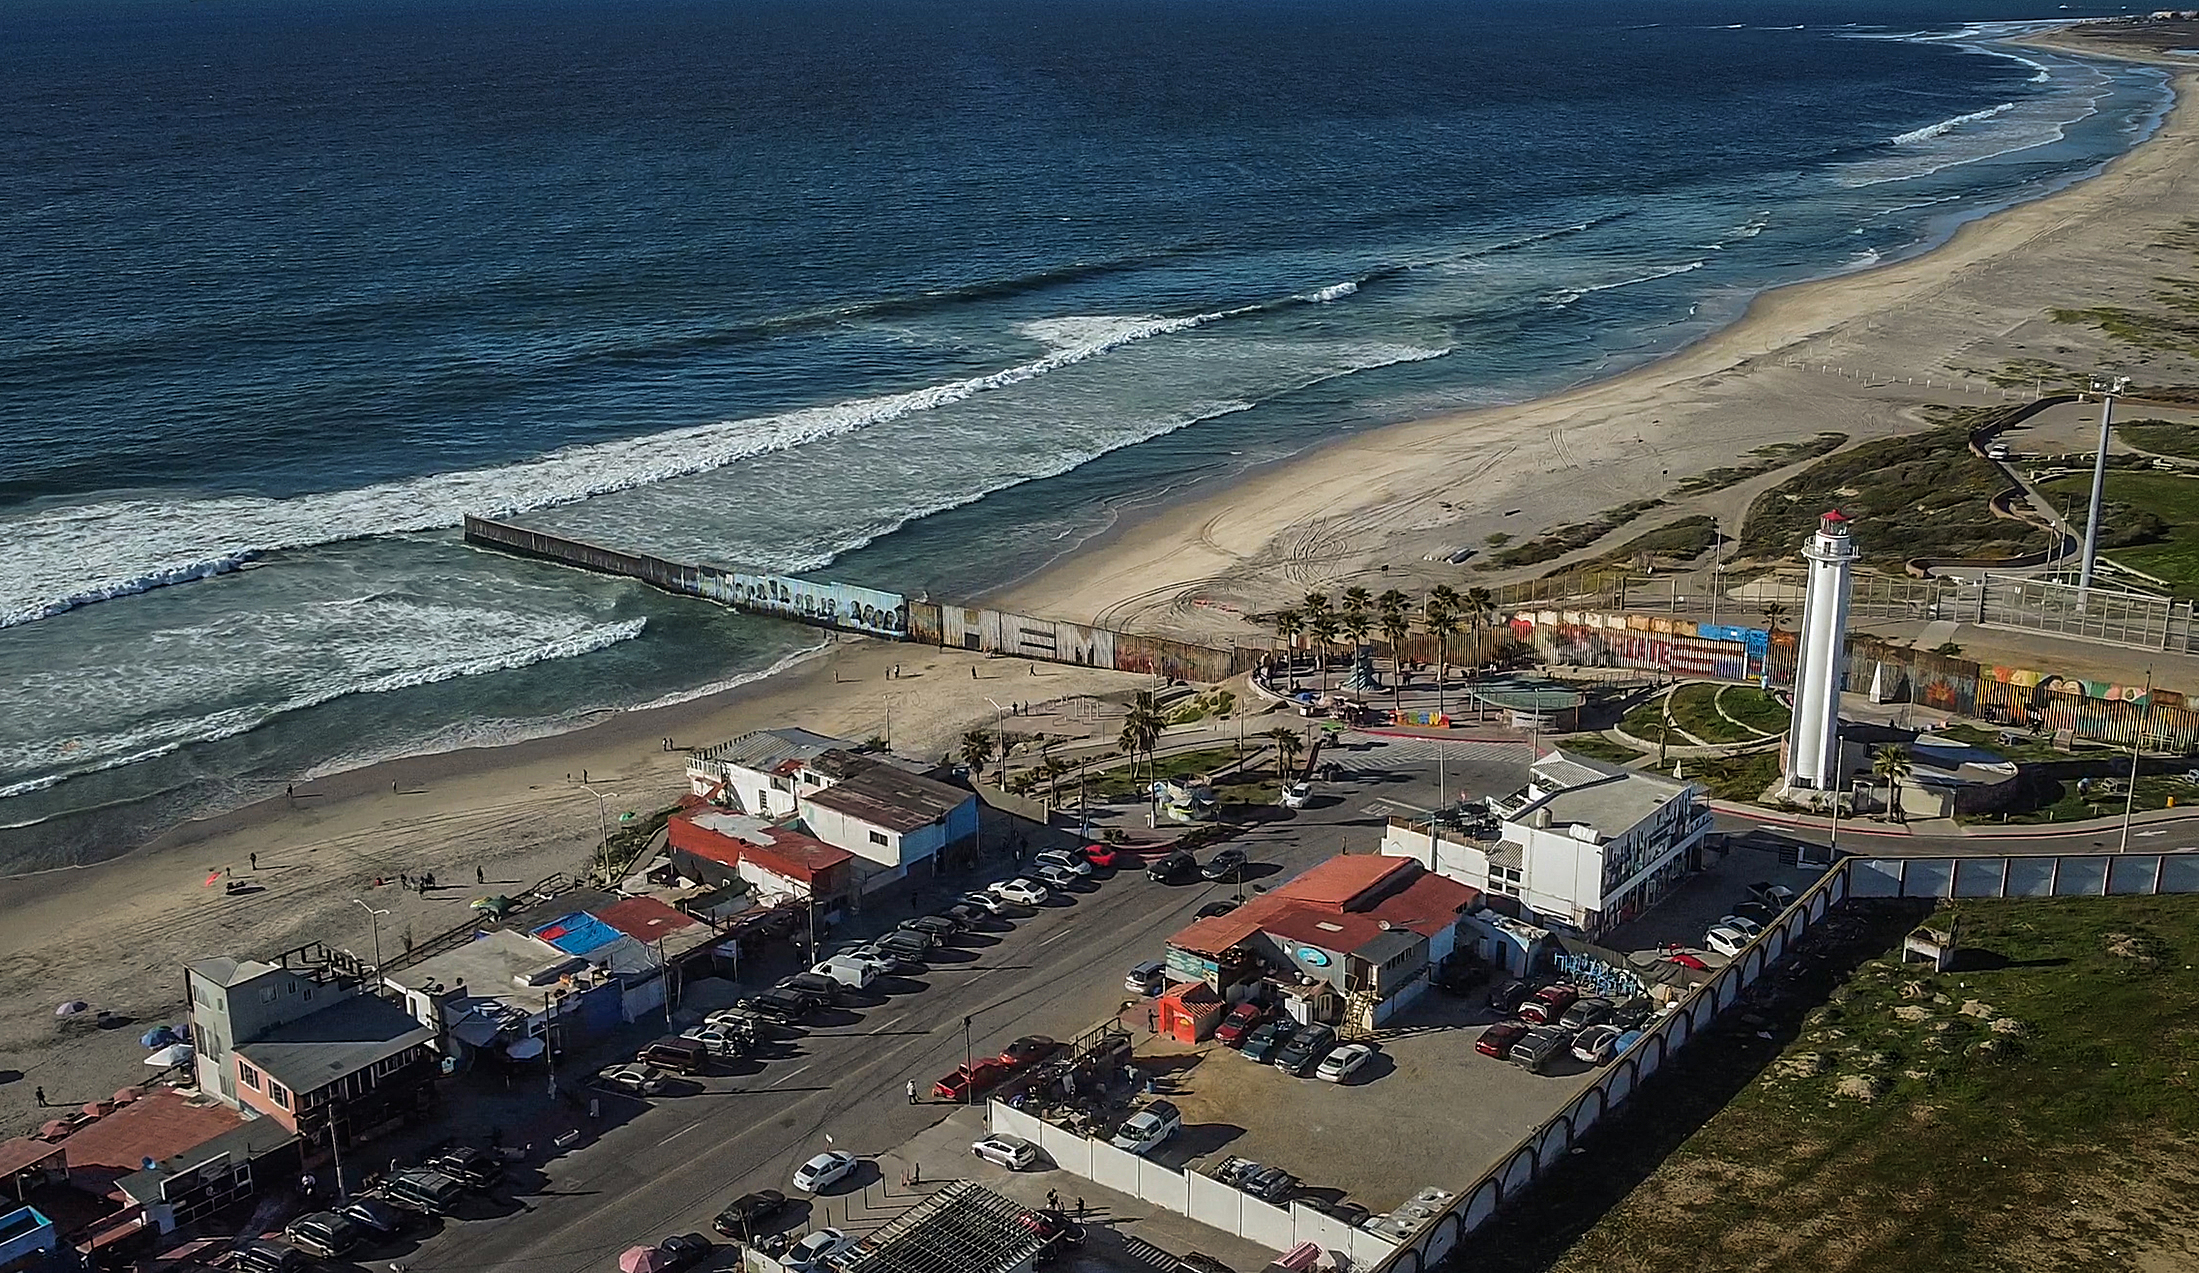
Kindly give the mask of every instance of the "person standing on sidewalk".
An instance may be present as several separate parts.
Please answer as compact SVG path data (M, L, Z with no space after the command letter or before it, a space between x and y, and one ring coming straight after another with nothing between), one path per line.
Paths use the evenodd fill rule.
M911 1079L906 1082L905 1088L908 1102L912 1106L917 1103L917 1090L915 1081Z

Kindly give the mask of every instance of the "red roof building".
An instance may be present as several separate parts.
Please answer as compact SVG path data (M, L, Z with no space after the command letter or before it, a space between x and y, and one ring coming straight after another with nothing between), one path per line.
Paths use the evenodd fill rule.
M1334 857L1226 914L1198 920L1168 939L1168 967L1174 975L1204 981L1218 990L1242 981L1269 975L1299 988L1326 989L1356 1005L1370 1028L1419 995L1434 968L1452 955L1460 921L1481 906L1479 890L1426 871L1412 859L1371 854Z
M668 822L668 846L674 867L684 876L713 884L726 884L737 878L750 884L764 897L814 897L821 901L845 895L852 883L852 854L809 835L791 825L720 810L698 810L673 816Z

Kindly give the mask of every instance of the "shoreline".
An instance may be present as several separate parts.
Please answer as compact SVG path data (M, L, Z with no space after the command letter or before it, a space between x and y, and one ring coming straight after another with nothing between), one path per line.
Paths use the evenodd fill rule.
M2034 198L1980 212L1959 223L1937 243L1900 258L1759 291L1731 323L1637 365L1528 400L1376 425L1313 443L1297 452L1192 483L1192 493L1133 508L1028 573L972 593L972 601L1086 624L1156 588L1123 588L1131 575L1185 557L1183 540L1204 540L1217 550L1192 559L1219 568L1246 561L1258 548L1240 531L1225 550L1207 531L1241 505L1258 503L1272 510L1291 505L1288 489L1313 479L1323 505L1344 508L1350 500L1330 500L1340 465L1361 473L1403 450L1410 455L1451 431L1504 424L1506 417L1567 411L1600 399L1740 369L1869 311L1795 321L1795 313L1881 278L1933 268L2005 218L2049 205L2099 182L2155 145L2180 117L2193 115L2199 64L2069 42L2064 28L2009 39L2075 56L2145 63L2167 71L2171 100L2146 136L2089 172ZM732 685L667 704L600 711L596 719L531 738L377 759L306 780L302 799L347 800L379 793L385 781L414 787L428 778L470 778L563 755L605 761L649 736L676 738L746 705L784 725L785 697L818 689L857 643L935 654L927 648L829 637L823 643ZM277 794L173 824L127 850L96 861L0 875L0 884L91 869L240 832L288 812L293 802ZM1233 633L1172 632L1190 639L1262 641L1265 632L1246 626ZM1212 570L1177 577L1167 586L1189 588L1222 581ZM1126 552L1136 564L1109 568L1097 559ZM610 769L575 761L579 769Z

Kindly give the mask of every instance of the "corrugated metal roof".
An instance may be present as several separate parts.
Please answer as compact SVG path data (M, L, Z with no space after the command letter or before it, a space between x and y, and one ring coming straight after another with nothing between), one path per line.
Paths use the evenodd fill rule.
M806 802L821 805L876 826L903 833L945 820L956 808L975 799L973 792L871 761L853 770L839 782L804 798Z
M805 762L828 751L850 746L843 741L797 728L751 732L726 742L703 748L691 753L690 759L728 764L760 772L775 772L778 766L788 761Z
M265 1037L237 1047L236 1052L298 1094L309 1093L352 1073L432 1039L434 1033L393 1002L370 995L360 995L272 1030Z
M1283 885L1223 915L1198 920L1172 936L1168 944L1204 955L1222 955L1260 931L1333 950L1354 953L1390 927L1432 936L1478 902L1480 891L1426 871L1410 858L1348 855L1328 859Z

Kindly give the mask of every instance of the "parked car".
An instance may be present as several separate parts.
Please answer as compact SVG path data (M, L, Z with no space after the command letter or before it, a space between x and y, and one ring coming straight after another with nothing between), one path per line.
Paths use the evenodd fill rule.
M935 1082L932 1089L933 1095L939 1099L966 1102L972 1099L973 1093L981 1093L1007 1078L1012 1071L1012 1067L995 1057L980 1058L972 1064L959 1065Z
M1706 933L1704 943L1709 950L1730 958L1739 956L1750 940L1745 934L1735 929L1721 925L1712 928Z
M1430 977L1431 985L1440 992L1462 997L1470 994L1479 982L1477 966L1468 960L1454 959L1443 962Z
M1238 876L1249 863L1249 857L1243 849L1225 848L1214 855L1201 869L1201 876L1210 881L1228 880Z
M1095 868L1081 853L1073 853L1063 850L1049 850L1038 854L1032 860L1035 865L1042 866L1055 865L1079 877L1091 875Z
M812 975L830 979L849 991L867 989L876 979L890 971L885 960L842 951L816 964L809 970Z
M1520 978L1508 978L1493 988L1487 999L1488 1006L1500 1013L1507 1014L1516 1013L1528 997L1533 993L1534 987L1528 980Z
M1729 914L1720 918L1714 927L1725 927L1739 932L1752 941L1761 936L1764 930L1763 925L1755 921L1739 915Z
M360 1226L339 1212L314 1212L293 1220L284 1230L285 1239L301 1250L324 1259L337 1259L358 1245L365 1238Z
M682 1036L658 1039L645 1047L636 1055L636 1062L681 1074L694 1075L706 1072L711 1062L710 1050L699 1040Z
M390 1201L430 1215L444 1215L460 1201L466 1191L463 1183L441 1172L416 1168L398 1172L386 1180L381 1188L382 1196Z
M995 1133L972 1143L972 1151L979 1158L1014 1171L1028 1170L1038 1163L1040 1156L1037 1146L1026 1139L1003 1133Z
M1094 843L1083 846L1078 852L1097 869L1112 869L1122 864L1124 851L1105 844Z
M232 1266L247 1273L299 1273L308 1266L307 1257L297 1248L263 1240L249 1241L237 1249L232 1256Z
M1343 1083L1370 1062L1375 1054L1375 1049L1366 1043L1351 1043L1335 1049L1322 1059L1315 1072L1317 1079L1335 1083Z
M789 1025L798 1023L808 1016L814 1003L805 996L795 996L774 990L764 992L743 1001L743 1005L755 1013L776 1022Z
M1777 912L1782 912L1791 907L1797 898L1796 892L1792 889L1782 885L1759 881L1747 885L1747 893L1751 899Z
M1565 1028L1576 1031L1603 1021L1610 1015L1614 1005L1608 1000L1598 997L1578 999L1565 1010L1555 1023Z
M1019 1037L1004 1048L998 1057L1002 1063L1017 1068L1029 1066L1045 1060L1062 1050L1062 1045L1050 1037L1039 1035Z
M1483 1031L1475 1043L1475 1050L1483 1054L1501 1059L1508 1057L1511 1047L1527 1034L1529 1027L1523 1023L1511 1021L1494 1024Z
M1085 1229L1056 1209L1038 1209L1024 1212L1018 1217L1019 1222L1035 1234L1043 1245L1038 1257L1042 1262L1057 1254L1064 1248L1082 1247L1086 1239Z
M1181 1112L1169 1102L1155 1100L1123 1122L1111 1141L1113 1147L1135 1154L1142 1155L1159 1146L1182 1128Z
M714 1218L712 1227L721 1235L745 1240L753 1234L757 1225L785 1209L788 1203L786 1196L778 1190L765 1189L744 1194L732 1201Z
M1364 1205L1344 1200L1330 1201L1318 1198L1305 1199L1305 1205L1355 1228L1370 1217L1370 1211Z
M675 1273L707 1260L715 1245L704 1234L690 1233L670 1236L655 1244L659 1259L657 1267L663 1273Z
M1592 1065L1600 1065L1610 1061L1614 1054L1617 1041L1626 1032L1618 1026L1610 1024L1597 1024L1582 1030L1574 1040L1571 1050L1575 1058Z
M1769 926L1777 921L1778 915L1772 909L1754 901L1740 901L1729 908L1731 915L1745 918L1761 926Z
M1194 913L1195 920L1228 914L1242 904L1233 898L1223 898L1203 904Z
M1325 1024L1315 1023L1300 1028L1276 1053L1272 1063L1284 1072L1301 1077L1311 1071L1336 1043L1336 1035L1333 1028Z
M705 1028L716 1029L737 1037L744 1037L750 1047L759 1039L780 1033L776 1023L744 1007L733 1007L712 1012L702 1023Z
M663 1073L646 1064L630 1063L612 1067L601 1072L597 1079L598 1086L627 1095L652 1096L662 1091L666 1081Z
M503 1177L506 1165L499 1156L478 1146L460 1145L446 1148L425 1159L424 1166L451 1176L471 1188L485 1188Z
M1293 1032L1293 1026L1289 1021L1282 1019L1271 1019L1255 1027L1245 1037L1240 1050L1247 1059L1259 1063L1268 1063Z
M682 1037L697 1041L714 1057L730 1059L743 1056L752 1044L752 1035L705 1024L690 1028L682 1033Z
M372 1235L386 1237L402 1234L418 1223L421 1213L396 1206L384 1199L375 1197L358 1197L339 1209L339 1213Z
M1050 895L1049 890L1043 885L1023 876L991 885L991 891L1005 900L1027 906L1036 906L1044 903Z
M1199 869L1195 858L1189 852L1174 851L1147 866L1148 879L1158 883L1169 884L1183 883L1198 877Z
M1235 1273L1230 1267L1215 1257L1200 1252L1192 1251L1176 1257L1176 1262L1168 1273Z
M877 953L905 964L921 964L936 944L926 934L911 930L898 930L881 937L872 945Z
M1305 808L1312 795L1311 783L1301 782L1294 782L1286 785L1281 792L1280 802L1284 807L1295 810L1301 810Z
M1238 1185L1243 1191L1270 1203L1281 1203L1300 1185L1298 1179L1288 1171L1280 1167L1270 1166L1253 1173Z
M1565 1053L1571 1037L1570 1032L1556 1026L1541 1026L1531 1030L1514 1044L1507 1059L1534 1073L1543 1073L1552 1061Z
M1013 904L995 894L988 891L972 891L961 894L956 898L957 903L980 909L991 915L999 916L1013 909Z
M1247 1001L1234 1007L1216 1029L1214 1038L1226 1046L1239 1047L1253 1029L1268 1019L1268 1010L1258 1004Z
M1568 985L1559 984L1542 988L1520 1005L1518 1013L1521 1019L1536 1024L1553 1023L1579 997L1577 990Z
M779 1260L786 1268L804 1273L823 1273L828 1259L855 1245L856 1238L837 1228L825 1227L813 1231L794 1244Z
M851 1153L836 1150L818 1154L807 1161L794 1173L793 1182L796 1188L808 1192L816 1192L844 1179L854 1172L859 1160Z
M1031 874L1037 881L1050 889L1066 892L1073 891L1082 878L1066 868L1051 864L1044 864L1033 867Z
M958 902L947 907L941 914L954 922L964 930L974 929L986 923L993 916L989 910L968 903Z
M1133 966L1126 974L1124 984L1126 990L1143 995L1158 994L1165 983L1164 971L1165 965L1161 960L1148 960Z
M901 930L921 932L942 943L964 929L964 925L946 915L926 915L903 920L896 927Z
M848 987L833 977L812 972L803 972L789 976L776 983L774 989L808 996L819 1007L838 1004Z

